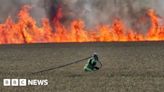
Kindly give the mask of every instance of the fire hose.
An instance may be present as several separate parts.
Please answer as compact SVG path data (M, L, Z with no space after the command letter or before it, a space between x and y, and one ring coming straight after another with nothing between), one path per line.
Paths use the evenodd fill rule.
M68 66L74 64L81 62L88 59L92 57L92 56L88 57L87 57L73 62L65 64L55 67L43 70L35 72L31 73L33 74L37 74L40 73L54 70ZM99 61L98 61L100 65L99 68L102 68L102 63Z

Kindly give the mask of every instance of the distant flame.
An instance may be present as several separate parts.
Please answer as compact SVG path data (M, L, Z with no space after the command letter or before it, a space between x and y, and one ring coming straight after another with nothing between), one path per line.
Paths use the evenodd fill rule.
M123 22L119 19L115 19L115 21L111 24L113 25L99 25L92 29L86 30L84 21L80 19L72 21L69 27L65 27L64 25L60 23L60 19L62 18L62 9L60 8L58 9L58 13L54 20L54 28L53 30L52 26L48 20L47 18L43 19L41 27L37 26L36 21L36 20L31 17L29 13L30 6L24 6L20 11L18 15L18 19L19 18L17 22L13 22L13 20L9 17L4 24L0 24L0 44L18 44L35 43L39 43L60 42L101 42L122 41L153 41L164 40L164 26L159 25L158 17L155 12L154 10L148 10L148 14L151 19L151 26L149 30L148 30L146 34L141 34L125 26Z

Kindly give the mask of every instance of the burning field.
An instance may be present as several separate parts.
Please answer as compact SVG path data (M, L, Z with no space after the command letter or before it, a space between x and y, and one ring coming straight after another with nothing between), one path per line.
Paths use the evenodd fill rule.
M112 18L110 14L109 15L110 19L108 19L100 14L100 16L91 16L94 11L95 10L91 11L92 10L93 6L92 4L86 6L85 2L84 5L82 9L88 7L90 7L86 9L92 9L90 10L82 11L80 11L85 13L80 15L77 15L76 19L75 17L73 17L76 13L72 10L72 12L69 12L63 7L66 6L64 2L66 2L70 3L69 1L65 0L61 0L61 2L54 2L53 9L49 14L50 16L46 18L42 18L41 22L37 23L39 22L32 16L30 11L33 10L34 6L30 5L24 5L18 12L16 19L12 20L14 19L12 17L8 17L4 22L0 24L0 44L18 44L37 43L68 42L105 42L122 41L126 42L127 41L160 41L164 40L164 26L163 17L162 17L157 13L155 9L147 8L145 7L130 15L131 16L135 17L130 19L126 18L126 22L123 16L118 16L119 12L113 13ZM125 2L127 2L128 9L126 13L132 13L134 10L130 9L134 7L128 5L134 0L128 0ZM121 1L117 0L112 3L116 5ZM106 21L98 21L98 20L103 18L100 17L104 17ZM69 18L72 14L73 18ZM120 15L123 14L120 10ZM106 14L102 14L107 16L109 16ZM95 18L96 19L91 19L91 18ZM92 0L89 2L93 2ZM52 7L51 5L50 10ZM56 7L55 5L57 3ZM116 11L118 11L117 8ZM74 0L77 1L79 0ZM85 1L88 2L90 1Z
M32 79L48 79L48 86L38 86L16 87L4 87L0 81L0 92L16 92L20 91L27 92L162 92L164 89L164 47L164 13L163 15L164 7L164 0L1 0L0 7L0 80L5 78ZM84 72L83 69L84 65L88 60L54 70L36 74L31 74L34 72L40 71L76 61L87 57L95 52L98 53L103 66L99 71L88 73Z

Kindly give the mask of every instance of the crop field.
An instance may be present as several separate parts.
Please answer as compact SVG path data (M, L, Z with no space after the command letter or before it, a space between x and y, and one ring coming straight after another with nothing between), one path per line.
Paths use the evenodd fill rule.
M70 43L38 44L16 45L1 45L0 48L0 92L163 92L164 90L164 42L117 42L107 43ZM85 58L89 56L94 52L98 53L101 63L102 61L103 67L99 71L87 73L83 71L83 67L87 61L87 60L72 65L57 69L36 74L31 74L31 73L46 69L52 68L58 66L79 60ZM37 79L48 79L48 86L37 86L15 87L3 87L3 78L14 78Z

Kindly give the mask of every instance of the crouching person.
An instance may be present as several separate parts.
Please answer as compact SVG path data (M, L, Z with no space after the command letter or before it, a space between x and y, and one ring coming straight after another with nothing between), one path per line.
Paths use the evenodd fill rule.
M84 68L85 73L86 72L90 72L95 71L100 69L101 68L97 67L97 63L99 62L99 59L97 54L93 54L92 56L85 65Z

